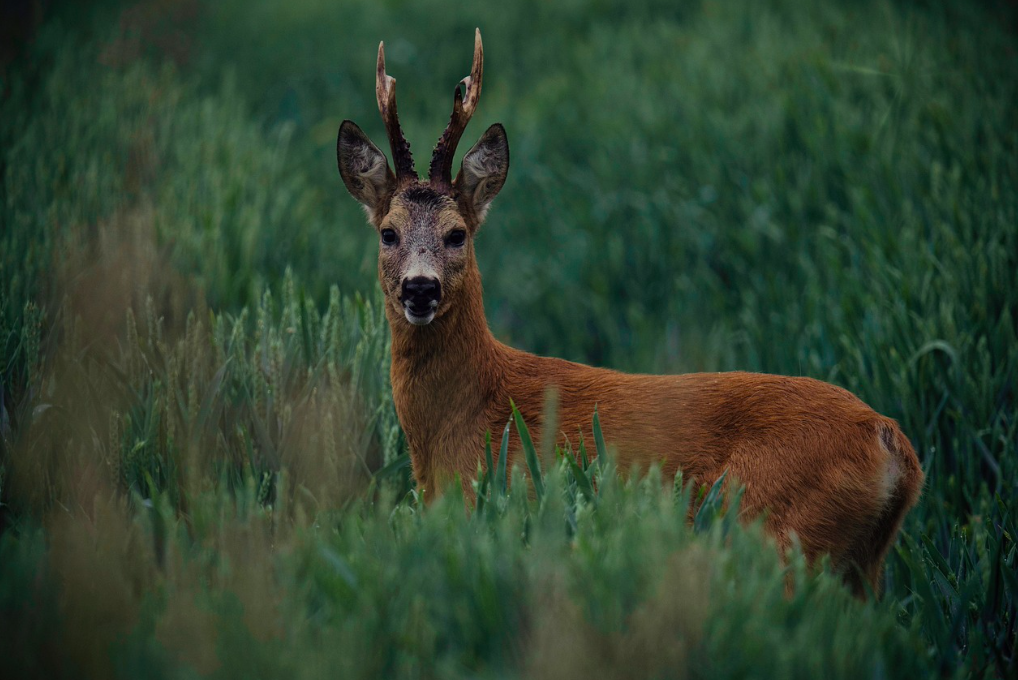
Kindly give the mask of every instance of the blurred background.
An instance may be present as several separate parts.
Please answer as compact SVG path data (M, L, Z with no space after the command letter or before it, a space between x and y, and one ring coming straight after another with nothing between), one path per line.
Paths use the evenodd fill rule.
M374 99L373 70L378 40L386 40L390 70L398 80L401 120L420 164L426 162L450 112L453 86L469 71L474 26L482 27L487 57L484 97L463 149L493 121L506 124L512 151L511 176L478 242L491 325L500 337L531 350L630 370L655 371L749 368L833 377L846 353L865 345L868 362L895 347L907 357L928 339L920 327L889 329L882 310L898 304L925 317L932 292L909 284L937 267L969 273L985 252L939 242L939 223L964 232L948 194L987 179L989 158L1003 162L1014 131L1013 12L991 3L602 2L516 3L510 6L437 2L215 2L156 0L142 3L9 3L29 16L16 63L7 57L7 139L19 141L37 165L40 142L94 165L109 162L128 191L90 199L90 219L148 204L157 238L176 270L200 284L213 308L235 308L256 298L260 284L277 282L289 265L319 303L332 283L344 291L373 290L377 240L338 180L334 151L336 131L343 118L353 119L386 148ZM11 123L32 108L61 117L51 132L37 115L15 134ZM40 203L58 189L51 174L32 198ZM27 65L36 80L12 82L14 65ZM1001 300L987 302L986 315L1002 312ZM998 291L1014 280L992 281Z
M449 116L453 87L469 70L474 26L483 30L486 58L484 97L460 153L493 121L506 124L513 154L509 179L477 241L490 325L502 340L528 350L630 371L655 372L744 369L820 377L859 391L876 409L906 420L913 438L933 432L966 375L989 379L973 431L1013 398L1015 253L1015 12L1009 3L581 2L458 5L446 2L215 2L154 0L137 3L6 2L4 63L4 272L14 298L58 280L51 257L74 262L96 247L96 233L148 254L120 253L146 280L133 283L135 304L154 294L160 315L179 325L197 299L215 311L237 312L292 272L302 295L322 308L333 285L344 294L375 294L376 236L338 179L334 148L338 124L350 117L387 149L374 98L373 71L378 41L386 40L389 70L398 79L401 122L422 166ZM94 303L116 327L123 310ZM971 408L953 410L963 422Z
M387 152L373 92L378 41L386 43L387 69L398 81L400 118L421 170L450 115L453 87L469 72L474 26L482 29L485 51L484 92L459 154L492 122L505 124L512 153L509 177L476 241L489 322L499 339L526 350L636 372L747 370L811 376L840 384L903 424L929 475L925 500L908 525L956 570L1014 560L1014 540L993 558L971 538L1014 509L1018 428L1018 15L1014 2L562 0L459 4L448 0L3 1L0 34L0 531L27 531L59 507L90 508L97 490L125 492L188 517L202 490L251 488L260 503L272 503L284 487L308 502L309 517L359 493L380 469L408 483L405 448L389 396L387 335L376 289L377 236L337 175L334 140L341 120L353 119ZM935 644L965 648L968 633L944 623ZM986 645L1013 649L1014 623ZM888 577L889 592L904 598L898 566ZM945 595L945 622L958 603Z
M3 64L3 261L9 402L19 391L19 332L36 322L43 344L64 342L47 331L68 299L67 318L82 317L92 347L124 337L123 311L149 306L172 332L197 308L235 315L290 278L303 303L325 310L331 286L344 296L375 296L376 236L337 177L334 136L343 118L355 119L385 149L373 88L377 42L386 40L389 71L398 78L401 122L423 165L451 111L452 88L469 70L474 26L482 27L487 57L484 96L462 151L493 121L507 125L512 153L510 177L477 241L490 324L501 339L528 350L630 371L655 372L743 369L819 377L852 388L877 409L903 421L927 468L971 466L970 482L997 484L1003 460L996 428L1014 429L1016 244L1016 57L1013 7L988 3L607 2L515 3L511 6L425 2L111 2L7 2ZM25 318L28 299L41 318Z

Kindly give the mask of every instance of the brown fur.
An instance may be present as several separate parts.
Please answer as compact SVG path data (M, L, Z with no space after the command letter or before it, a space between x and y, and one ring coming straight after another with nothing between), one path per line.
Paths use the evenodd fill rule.
M767 510L766 527L783 549L789 547L794 532L811 562L827 553L857 594L863 594L862 578L878 591L883 562L907 511L916 503L924 478L911 445L893 420L880 416L849 392L818 380L739 372L666 376L632 375L529 354L499 343L488 330L483 312L480 281L475 265L461 298L449 312L423 328L410 325L397 307L386 306L393 337L391 377L397 411L409 441L415 479L431 497L458 474L466 492L481 463L485 432L500 433L510 415L509 399L517 404L537 442L543 437L543 401L549 386L559 391L557 443L577 445L580 435L592 442L591 419L596 404L606 441L615 446L620 470L659 463L668 479L681 469L685 477L710 486L725 470L746 487L741 511L748 520ZM514 435L508 461L510 468L520 449Z
M766 513L764 525L784 551L796 535L811 563L826 553L857 595L879 587L884 559L908 510L916 503L925 479L914 451L894 420L879 415L846 390L812 379L738 372L665 376L633 375L525 353L498 342L489 331L483 308L481 281L472 240L509 169L508 144L501 126L492 126L464 157L462 169L451 187L413 181L396 183L379 151L354 124L345 121L340 131L339 167L350 192L367 207L370 221L380 232L392 229L399 242L380 246L379 271L392 338L391 380L397 413L409 443L414 477L428 500L458 477L468 497L482 457L485 432L500 433L510 415L510 399L517 404L536 442L548 435L576 450L580 436L590 443L592 416L596 405L606 441L616 447L619 470L660 464L668 479L681 469L686 479L709 486L725 471L746 487L741 512L746 520ZM423 271L441 283L442 295L433 320L414 326L405 315L400 293L402 280ZM558 430L544 433L544 399L550 387L559 393ZM464 245L452 248L447 236L458 229L469 234ZM515 432L509 449L510 468L521 448Z

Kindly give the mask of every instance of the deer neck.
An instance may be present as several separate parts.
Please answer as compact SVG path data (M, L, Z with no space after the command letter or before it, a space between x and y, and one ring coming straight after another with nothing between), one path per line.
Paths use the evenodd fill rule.
M427 326L414 326L406 322L401 310L387 304L386 311L392 335L392 354L391 377L396 410L413 449L433 449L441 439L447 446L450 433L469 433L474 420L482 420L489 396L494 393L499 374L500 346L489 331L484 312L480 275L475 266L466 276L457 303Z

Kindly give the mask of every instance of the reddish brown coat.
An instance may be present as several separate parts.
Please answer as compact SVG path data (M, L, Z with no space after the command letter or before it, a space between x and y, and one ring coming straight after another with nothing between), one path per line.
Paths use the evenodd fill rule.
M588 443L592 441L591 418L597 405L606 442L616 447L619 470L659 463L668 479L681 469L686 479L710 485L725 471L745 485L742 513L748 519L767 511L766 526L782 548L789 546L794 531L811 561L827 553L858 594L862 592L861 574L878 591L883 561L908 509L917 501L924 477L913 449L895 422L878 414L845 389L812 379L739 372L664 376L633 375L525 353L498 342L488 330L481 301L480 277L475 267L456 306L427 326L411 326L396 307L386 306L393 335L391 376L397 412L409 440L415 478L429 498L458 474L467 493L481 463L485 432L500 433L510 415L510 398L517 404L537 443L543 436L544 399L549 386L558 390L559 404L557 442L577 446L580 432ZM514 435L508 461L511 468L520 446Z
M381 152L351 120L342 124L337 142L338 169L350 193L364 205L380 236L379 275L393 340L391 377L396 409L408 440L415 479L428 500L458 476L468 497L482 459L485 432L500 433L510 414L510 399L517 404L537 442L547 435L576 447L581 433L590 442L592 414L597 406L606 440L616 448L621 471L660 464L668 478L681 470L686 478L710 486L726 471L746 487L741 513L747 519L765 513L765 526L784 549L796 534L811 562L826 553L858 595L867 581L877 591L884 559L908 510L918 501L924 477L911 444L893 420L882 417L842 388L815 380L738 372L665 376L630 375L525 353L498 342L487 328L473 240L491 202L505 182L510 160L505 129L495 123L465 155L457 179L451 180L451 157L480 96L484 50L477 30L471 75L462 81L452 118L433 155L429 183L419 182L397 115L394 80L385 73L384 48L379 46L375 88L397 170L394 175ZM550 388L558 392L559 407L557 432L543 433L544 399ZM515 458L521 446L515 435L508 455Z

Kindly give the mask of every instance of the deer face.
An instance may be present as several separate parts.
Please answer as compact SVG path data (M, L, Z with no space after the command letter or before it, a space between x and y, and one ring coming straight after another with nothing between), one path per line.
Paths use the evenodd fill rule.
M477 103L480 91L483 56L479 30L475 39L474 65L471 74L457 88L452 119L434 151L428 182L419 180L396 116L395 81L384 73L384 46L379 47L376 91L380 110L387 129L396 170L394 175L380 149L352 121L344 121L339 130L337 149L339 172L349 192L365 207L370 222L379 234L379 278L388 303L401 313L409 324L425 326L455 306L466 276L477 269L472 240L490 204L504 184L509 167L509 152L505 129L499 124L492 125L464 157L458 175L451 181L450 171L454 150Z
M448 188L414 179L400 186L381 152L353 122L345 121L340 129L338 151L340 173L348 190L366 209L369 221L377 230L379 238L379 279L387 299L412 325L426 325L455 305L464 275L476 266L472 241L492 200L503 185L508 171L508 145L504 130L500 124L492 125L464 158L460 172Z

